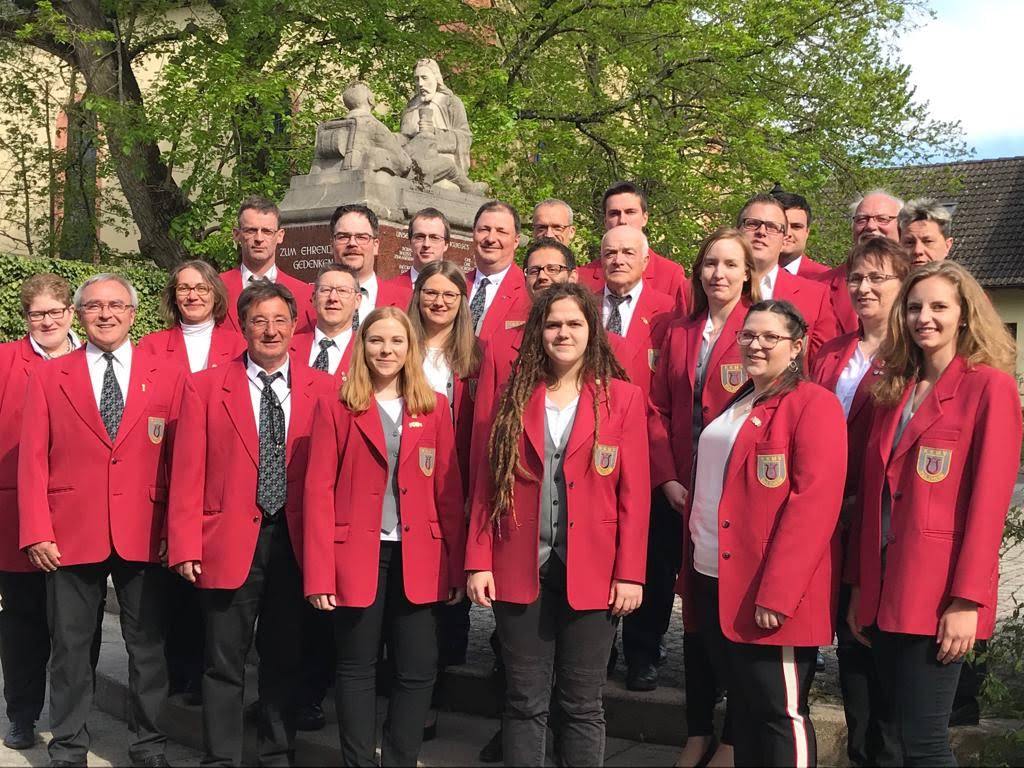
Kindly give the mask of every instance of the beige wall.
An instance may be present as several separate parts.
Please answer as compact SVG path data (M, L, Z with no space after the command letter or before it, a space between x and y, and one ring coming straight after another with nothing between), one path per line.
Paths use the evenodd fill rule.
M1024 288L992 289L989 293L998 312L1005 323L1010 324L1016 324L1017 340L1017 371L1018 377L1024 376ZM1024 401L1024 388L1018 379L1023 401Z

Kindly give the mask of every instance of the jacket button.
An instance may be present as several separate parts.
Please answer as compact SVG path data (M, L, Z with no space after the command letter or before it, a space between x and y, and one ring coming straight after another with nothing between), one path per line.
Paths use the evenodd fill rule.
M570 481L568 484L569 489L574 488L574 481Z
M252 519L252 521L254 524L259 523L259 518L258 516L254 516Z
M703 412L709 412L710 410L709 406L703 406L702 409Z
M560 453L556 453L555 452L554 457L556 460L560 458Z
M558 501L559 500L555 499L552 502L553 507L558 505Z
M402 487L401 492L402 494L406 494L407 492L407 488Z
M727 529L729 528L731 524L729 520L726 520L722 522L722 527L723 529Z
M120 459L116 457L115 457L111 459L111 464L114 465L118 464L120 461Z
M574 526L574 522L570 522L569 525L570 528L573 528Z
M894 500L898 500L902 498L902 494L903 495L901 491L897 491L893 493L893 498Z
M410 529L411 528L407 525L402 529L406 532L408 532Z
M722 557L725 561L726 560L730 559L731 555L730 552L724 552L722 553Z

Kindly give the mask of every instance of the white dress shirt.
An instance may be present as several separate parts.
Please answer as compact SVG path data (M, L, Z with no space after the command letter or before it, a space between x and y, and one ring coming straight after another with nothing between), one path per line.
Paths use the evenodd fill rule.
M637 282L637 284L625 295L629 298L619 304L619 311L622 323L621 324L622 336L625 337L628 333L632 317L636 309L640 295L643 289L643 278ZM606 328L612 310L613 304L607 297L612 293L605 285L603 297L603 324Z
M570 428L573 423L579 401L579 395L561 409L545 395L545 418L546 426L554 444L559 445L566 430Z
M359 284L360 292L365 291L358 307L360 322L362 323L377 306L377 299L379 288L379 283L375 273L365 282Z
M314 330L314 337L308 364L311 368L321 351L319 342L324 339L331 338L334 342L334 346L327 347L328 361L328 373L334 376L340 364L345 350L351 341L353 332L350 324L337 336L329 337L317 326Z
M290 423L290 378L289 361L286 357L284 364L273 373L281 372L282 376L274 380L272 387L282 407L285 421L285 432L287 436ZM249 382L249 388L256 427L258 434L260 426L260 406L263 388L263 382L259 377L259 373L266 371L251 360L246 355L247 365L246 371Z
M419 275L419 273L415 267L410 267L408 274L411 283L414 287Z
M424 358L424 373L432 389L438 393L443 394L451 400L453 395L449 390L449 384L451 380L451 370L445 357L443 348L427 348Z
M240 264L240 269L243 289L248 285L250 278L261 279L265 279L270 282L276 282L278 271L275 263L262 275L257 275L250 270L243 264Z
M844 410L844 415L848 418L851 409L853 400L862 380L872 366L873 358L865 356L858 342L853 354L841 373L837 382L835 392Z
M712 338L713 330L713 323L712 319L709 315L702 333L702 338L697 363L698 379L703 374L702 370L707 363L713 348Z
M478 268L469 297L470 304L478 291L481 281L485 276L489 282L485 288L484 303L484 311L481 316L480 325L482 325L488 311L496 296L502 281L508 273L512 266L511 262L504 270L491 275L484 275Z
M774 289L777 279L779 270L779 265L777 264L763 276L760 281L760 290L762 300L772 300Z
M798 276L798 272L804 256L802 255L795 258L791 261L782 267L792 275Z
M179 323L183 336L191 373L207 369L213 329L216 321L212 318L206 322L195 324Z
M31 347L36 354L46 360L53 359L29 333L29 339ZM69 329L67 338L68 344L68 352L74 351L80 347L81 343L74 331Z
M122 393L123 403L127 404L133 350L130 340L126 339L120 347L113 351L113 368L116 380ZM88 369L95 398L98 409L100 404L104 377L107 367L107 361L103 356L105 352L88 341L85 351Z

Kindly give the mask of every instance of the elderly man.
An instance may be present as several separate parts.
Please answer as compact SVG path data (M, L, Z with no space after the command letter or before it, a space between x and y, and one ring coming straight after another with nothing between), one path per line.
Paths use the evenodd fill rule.
M543 238L552 238L565 245L570 245L577 231L573 224L574 214L572 208L564 201L552 197L537 204L534 208L532 216L532 235L535 240L539 240Z
M525 324L531 304L522 270L514 263L515 253L520 243L520 219L517 211L508 203L494 200L483 204L476 213L473 226L473 248L475 267L466 277L471 287L469 299L471 317L477 337L483 342L491 339L499 330L514 328Z
M359 309L362 297L359 288L357 273L349 266L331 263L319 269L314 286L314 308L317 318L316 325L312 332L296 333L291 342L291 351L297 355L298 361L314 369L325 372L335 377L339 386L346 381L354 344L353 317Z
M901 211L898 218L901 244L914 255L914 267L934 261L943 261L948 257L953 245L953 239L951 235L952 218L948 209L931 198L919 198L907 202Z
M451 243L451 234L449 221L441 211L429 207L416 212L409 222L407 230L412 257L412 265L408 271L389 281L391 285L402 291L405 296L405 302L401 305L404 309L411 298L412 292L419 274L426 264L443 259Z
M281 271L276 264L277 250L284 238L284 230L280 225L280 210L272 200L257 196L251 196L243 200L239 211L237 225L233 230L233 237L238 249L240 266L220 274L228 293L228 313L226 321L235 331L241 332L236 312L236 302L243 288L250 283L261 279L286 286L296 298L299 308L299 330L307 330L313 326L315 319L311 304L311 290L307 284Z
M52 644L49 714L52 733L49 749L52 765L84 765L90 744L87 722L92 703L94 680L90 651L108 576L112 576L119 603L121 627L129 655L130 720L135 735L127 753L132 763L148 766L165 765L165 738L156 723L168 691L163 648L163 575L159 564L166 547L163 536L168 495L169 461L186 370L132 346L129 337L138 302L134 286L118 274L103 273L86 280L73 297L77 313L88 340L85 346L30 375L21 433L18 478L20 544L35 567L47 573L47 598Z
M779 262L781 266L794 275L811 279L829 272L830 268L826 265L813 260L806 254L806 245L809 237L812 220L811 208L806 198L800 195L784 191L777 187L770 194L782 203L787 221L787 230L784 240Z

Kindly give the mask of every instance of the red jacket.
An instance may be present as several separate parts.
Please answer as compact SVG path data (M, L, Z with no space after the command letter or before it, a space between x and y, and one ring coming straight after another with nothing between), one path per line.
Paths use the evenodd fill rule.
M797 271L797 276L812 279L830 272L832 268L822 263L813 260L804 253Z
M168 360L172 360L186 371L191 372L182 330L179 324L167 329L151 333L140 339L138 346L158 356L166 355ZM214 326L211 338L210 348L206 368L212 368L225 363L239 355L246 347L245 340L237 330L226 320Z
M645 398L650 394L652 376L656 369L663 340L669 324L675 316L674 303L670 296L652 289L645 283L638 300L626 335L618 338L623 341L616 351L616 356L628 375L630 382L640 387ZM597 300L603 301L603 286ZM609 334L609 338L615 338L616 334Z
M755 406L737 436L727 466L718 514L719 560L719 618L724 635L735 642L779 646L827 646L833 640L840 567L839 538L836 531L842 497L846 458L845 423L842 410L834 394L806 380L786 395L773 397ZM688 509L684 521L684 564L677 587L683 598L685 624L697 628L689 563L692 559ZM761 630L754 621L757 604L788 617L777 630Z
M310 367L309 363L315 336L313 330L306 332L294 334L290 347L291 357L304 367ZM342 358L333 376L338 388L346 381L350 369L352 353L355 345L355 334L354 332L342 354Z
M595 447L594 388L590 383L582 389L566 449L563 468L567 494L567 599L574 610L607 609L612 579L644 583L650 506L650 489L644 396L637 386L618 380L610 381L609 398L600 397L598 435ZM481 473L474 490L465 565L467 571L493 571L497 600L522 604L534 603L539 593L540 479L543 475L545 386L537 386L523 414L524 432L518 449L523 466L534 479L518 473L514 485L515 522L510 514L502 519L498 533L490 521L494 488L490 472ZM601 469L599 462L612 463L610 469Z
M827 290L818 282L792 275L780 266L777 273L776 281L773 291L773 300L788 300L795 305L802 315L808 327L808 343L807 354L808 360L812 361L821 345L837 335L836 323L830 304Z
M312 287L308 284L289 275L278 267L276 282L288 288L294 295L297 305L297 319L296 332L309 331L316 325L316 318L312 303ZM227 316L224 322L229 327L240 333L241 329L237 313L237 301L243 289L241 271L239 267L219 274L228 292Z
M644 273L645 289L650 288L665 294L672 298L674 302L673 310L680 314L687 314L692 303L692 287L682 265L664 257L649 249L649 261ZM599 258L578 268L579 283L588 287L595 292L602 293L605 285L603 266Z
M478 337L482 341L487 341L500 330L514 328L525 324L529 314L532 302L527 290L523 271L513 263L502 280L497 294L484 315ZM473 270L466 275L468 291L472 292L472 286L477 276L477 270Z
M203 569L196 586L209 589L238 589L248 576L263 516L256 501L259 459L259 436L251 399L244 355L224 365L195 374L183 399L178 442L175 447L169 512L168 561L171 566L187 561L200 561ZM302 487L309 450L309 438L316 398L337 389L334 378L309 368L293 358L290 363L291 401L287 440L287 499L284 512L297 562L302 563Z
M853 307L847 282L847 271L845 265L835 268L823 274L815 276L814 279L825 286L829 296L829 301L839 334L853 333L859 329L859 320Z
M19 531L17 485L19 442L27 383L30 373L36 365L46 362L44 358L37 354L27 336L18 341L0 345L0 571L11 572L36 572L23 551L19 550Z
M893 452L893 438L907 398L912 396L915 384L911 383L898 406L876 406L864 459L860 499L860 526L851 537L849 573L860 590L857 618L864 627L876 623L883 631L935 636L941 615L955 597L979 604L977 638L988 639L993 632L998 594L1000 541L1017 473L1022 435L1020 402L1014 378L987 365L969 369L961 356L952 361L920 405ZM891 525L883 583L880 554L882 493L887 482L892 495Z
M690 489L694 447L692 430L696 368L708 315L705 311L700 317L677 319L670 324L661 347L657 368L652 381L648 413L648 426L650 446L652 486L656 488L666 482L675 480ZM737 332L742 329L749 303L741 300L731 312L708 359L708 371L701 397L702 421L705 426L720 415L747 378L740 356L740 350L735 338Z
M408 306L413 294L414 286L411 280L411 275L408 271L389 280L379 282L379 285L388 284L387 292L390 300L391 299L397 302L393 305L399 307L408 312ZM379 307L383 305L378 301Z
M382 505L387 481L387 465L385 441L377 406L355 415L333 395L319 400L311 441L311 458L305 481L306 506L304 524L306 547L303 563L305 595L333 594L339 606L366 608L374 602L378 585ZM396 481L401 491L399 506L404 587L407 598L416 605L448 600L450 588L464 588L465 520L461 478L456 461L454 435L446 398L437 394L435 410L427 414L404 414Z
M139 348L133 350L128 392L120 425L112 445L102 422L90 380L84 347L33 370L27 387L18 464L19 545L22 549L40 542L55 541L60 551L62 565L101 563L115 551L125 561L156 562L165 530L169 466L186 372Z

